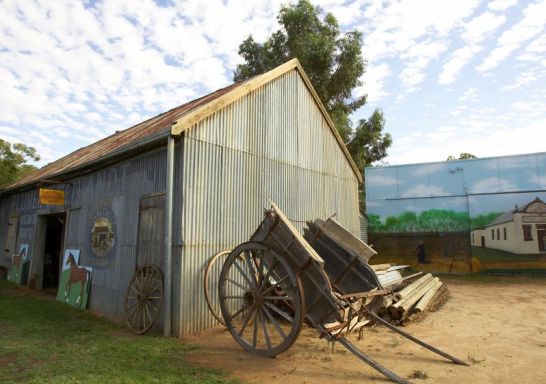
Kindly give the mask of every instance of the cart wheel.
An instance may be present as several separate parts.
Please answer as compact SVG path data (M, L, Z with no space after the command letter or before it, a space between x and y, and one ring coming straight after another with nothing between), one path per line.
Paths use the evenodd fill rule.
M259 355L272 357L284 351L292 345L300 333L305 315L303 287L299 278L288 264L282 257L281 253L261 243L250 242L241 244L232 251L223 265L219 281L219 294L221 311L226 325L234 338L245 350Z
M148 331L155 323L158 319L162 304L163 298L163 275L160 269L153 265L146 265L137 269L129 284L125 297L125 313L127 325L130 330L137 334L142 334Z
M217 294L218 290L212 290L210 278L211 271L217 270L220 264L220 267L230 253L229 249L217 253L212 256L208 262L205 269L204 278L204 290L206 302L209 309L211 313L217 321L219 321L222 325L226 325L223 320L218 308L217 300L210 295L213 294Z

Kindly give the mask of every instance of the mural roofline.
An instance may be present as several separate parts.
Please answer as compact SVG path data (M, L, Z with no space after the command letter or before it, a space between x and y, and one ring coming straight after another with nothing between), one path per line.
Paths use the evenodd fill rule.
M445 164L467 164L471 162L477 162L485 160L491 160L512 158L532 156L542 155L546 155L546 152L535 152L531 153L519 154L497 156L484 157L472 159L459 159L447 161L448 160L440 161L436 161L416 163L409 163L380 166L373 167L373 166L366 167L365 170L366 171L374 169L395 168L414 166L422 165Z

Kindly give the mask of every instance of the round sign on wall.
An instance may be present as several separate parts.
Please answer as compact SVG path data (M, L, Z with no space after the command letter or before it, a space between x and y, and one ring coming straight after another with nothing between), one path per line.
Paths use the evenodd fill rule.
M91 243L93 251L95 255L101 257L105 257L109 250L113 248L114 242L114 237L113 226L111 220L107 217L97 217L94 222L91 234Z

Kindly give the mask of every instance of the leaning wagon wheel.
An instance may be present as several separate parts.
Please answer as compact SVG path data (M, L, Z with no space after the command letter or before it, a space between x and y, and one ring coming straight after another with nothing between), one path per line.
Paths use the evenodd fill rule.
M217 268L218 263L225 261L225 258L230 254L230 250L226 250L217 253L212 256L208 262L205 269L204 278L204 290L206 302L209 309L211 313L217 321L219 321L222 325L226 325L221 315L217 309L218 307L216 303L213 299L210 285L211 285L210 277L211 271Z
M226 325L234 338L245 350L259 355L272 357L284 351L292 345L300 333L305 315L303 286L299 278L286 261L282 258L281 253L261 243L250 242L241 244L232 251L224 263L219 280L219 294L221 311Z
M125 297L125 313L127 325L130 330L137 334L142 334L148 331L155 323L158 319L162 304L163 298L163 275L161 271L157 266L151 265L146 265L137 269L130 282Z

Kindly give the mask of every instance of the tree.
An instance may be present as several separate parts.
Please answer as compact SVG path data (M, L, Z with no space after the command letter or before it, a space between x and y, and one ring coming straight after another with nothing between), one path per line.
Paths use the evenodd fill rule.
M451 155L445 160L448 161L459 160L474 159L478 157L474 155L469 153L463 152L461 153L460 154L458 159Z
M369 119L360 121L354 131L349 116L366 103L366 95L353 98L353 90L362 85L361 78L365 71L366 63L361 53L362 35L359 31L349 31L342 34L335 18L331 13L326 13L321 21L321 9L312 5L308 0L300 0L296 3L282 6L277 18L282 28L274 33L263 43L256 42L251 35L240 44L238 53L245 59L245 64L239 64L234 73L234 81L241 81L265 72L293 58L297 57L306 72L318 95L324 105L361 172L365 166L386 156L386 151L393 141L389 134L382 134L385 123L382 111L376 110Z
M383 134L383 130L385 121L382 110L375 110L369 119L361 119L357 127L351 140L347 145L349 151L359 169L362 170L368 165L387 156L387 150L393 142L390 133Z
M0 187L7 185L37 169L34 165L26 164L28 160L39 161L40 157L35 148L19 143L12 144L4 140L0 139Z

